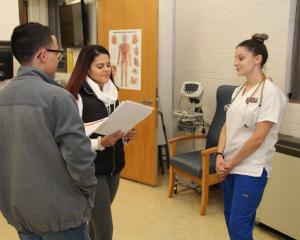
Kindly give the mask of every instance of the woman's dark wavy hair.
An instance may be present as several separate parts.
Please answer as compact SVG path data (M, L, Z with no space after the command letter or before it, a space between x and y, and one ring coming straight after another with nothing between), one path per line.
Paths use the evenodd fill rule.
M84 83L86 80L86 76L88 75L88 71L91 65L95 58L101 54L104 54L109 56L110 57L108 50L104 47L100 45L87 45L82 48L82 49L79 55L73 71L72 73L69 81L65 87L78 101L78 95L81 87ZM113 76L111 72L110 78L113 82Z
M264 41L268 39L268 35L266 34L254 34L251 39L246 40L237 45L237 47L244 47L246 48L256 56L259 55L263 56L262 57L261 67L263 67L266 62L268 58L268 52L266 47L264 43Z

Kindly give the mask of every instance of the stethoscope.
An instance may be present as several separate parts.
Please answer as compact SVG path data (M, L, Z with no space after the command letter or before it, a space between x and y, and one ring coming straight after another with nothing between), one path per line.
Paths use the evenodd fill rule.
M260 95L259 100L259 104L256 112L254 113L256 114L254 119L253 120L252 124L246 123L242 123L243 126L247 128L253 127L255 125L259 109L261 108L262 104L264 87L266 78L264 74L263 73L263 78L253 92L246 100L246 106L245 108L241 120L244 117L248 104L253 102L253 97L254 95L258 90L261 87ZM233 102L234 102L236 98L240 93L246 86L247 82L245 82L239 90L235 96L234 96L229 104L224 105L224 110L226 113Z

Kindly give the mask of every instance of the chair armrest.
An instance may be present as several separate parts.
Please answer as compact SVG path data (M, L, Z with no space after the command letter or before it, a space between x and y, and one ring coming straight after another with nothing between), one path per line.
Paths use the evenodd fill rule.
M213 147L203 150L201 150L202 160L202 176L204 176L208 177L209 173L209 163L210 165L209 159L210 159L209 155L213 153L217 152L217 147Z
M214 153L218 152L217 151L217 145L216 147L212 147L207 149L201 150L201 154L204 155L208 155Z
M200 135L186 135L173 138L168 140L169 144L175 143L175 142L188 140L195 139L201 139L206 138L206 135L202 134L198 134Z
M175 154L176 150L176 146L177 142L182 141L184 141L196 139L204 139L207 137L203 134L198 134L200 135L186 135L173 138L168 141L169 145L170 158L172 159Z

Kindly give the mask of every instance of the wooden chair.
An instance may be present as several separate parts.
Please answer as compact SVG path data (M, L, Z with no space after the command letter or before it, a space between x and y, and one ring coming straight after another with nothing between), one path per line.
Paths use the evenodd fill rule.
M230 103L232 94L236 86L224 85L217 88L217 104L216 111L208 132L206 137L204 134L196 135L190 135L180 136L169 140L170 152L170 165L169 174L168 197L172 197L174 192L175 182L175 176L178 175L191 180L195 183L200 185L201 187L200 215L205 215L208 202L209 188L212 185L220 183L220 179L215 170L215 161L214 154L217 150L218 141L221 129L225 121L226 113L224 110L224 106ZM194 140L196 139L206 139L206 148L203 150L176 154L176 143L183 141Z

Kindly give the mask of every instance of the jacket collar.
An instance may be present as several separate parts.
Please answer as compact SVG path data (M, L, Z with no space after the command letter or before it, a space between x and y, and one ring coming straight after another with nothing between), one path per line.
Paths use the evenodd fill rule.
M47 74L43 72L37 68L25 66L20 66L22 67L19 67L15 80L21 80L25 79L22 77L30 77L35 76L40 79L41 79L46 82L50 84L55 85L61 87L63 87L60 85L55 81Z

